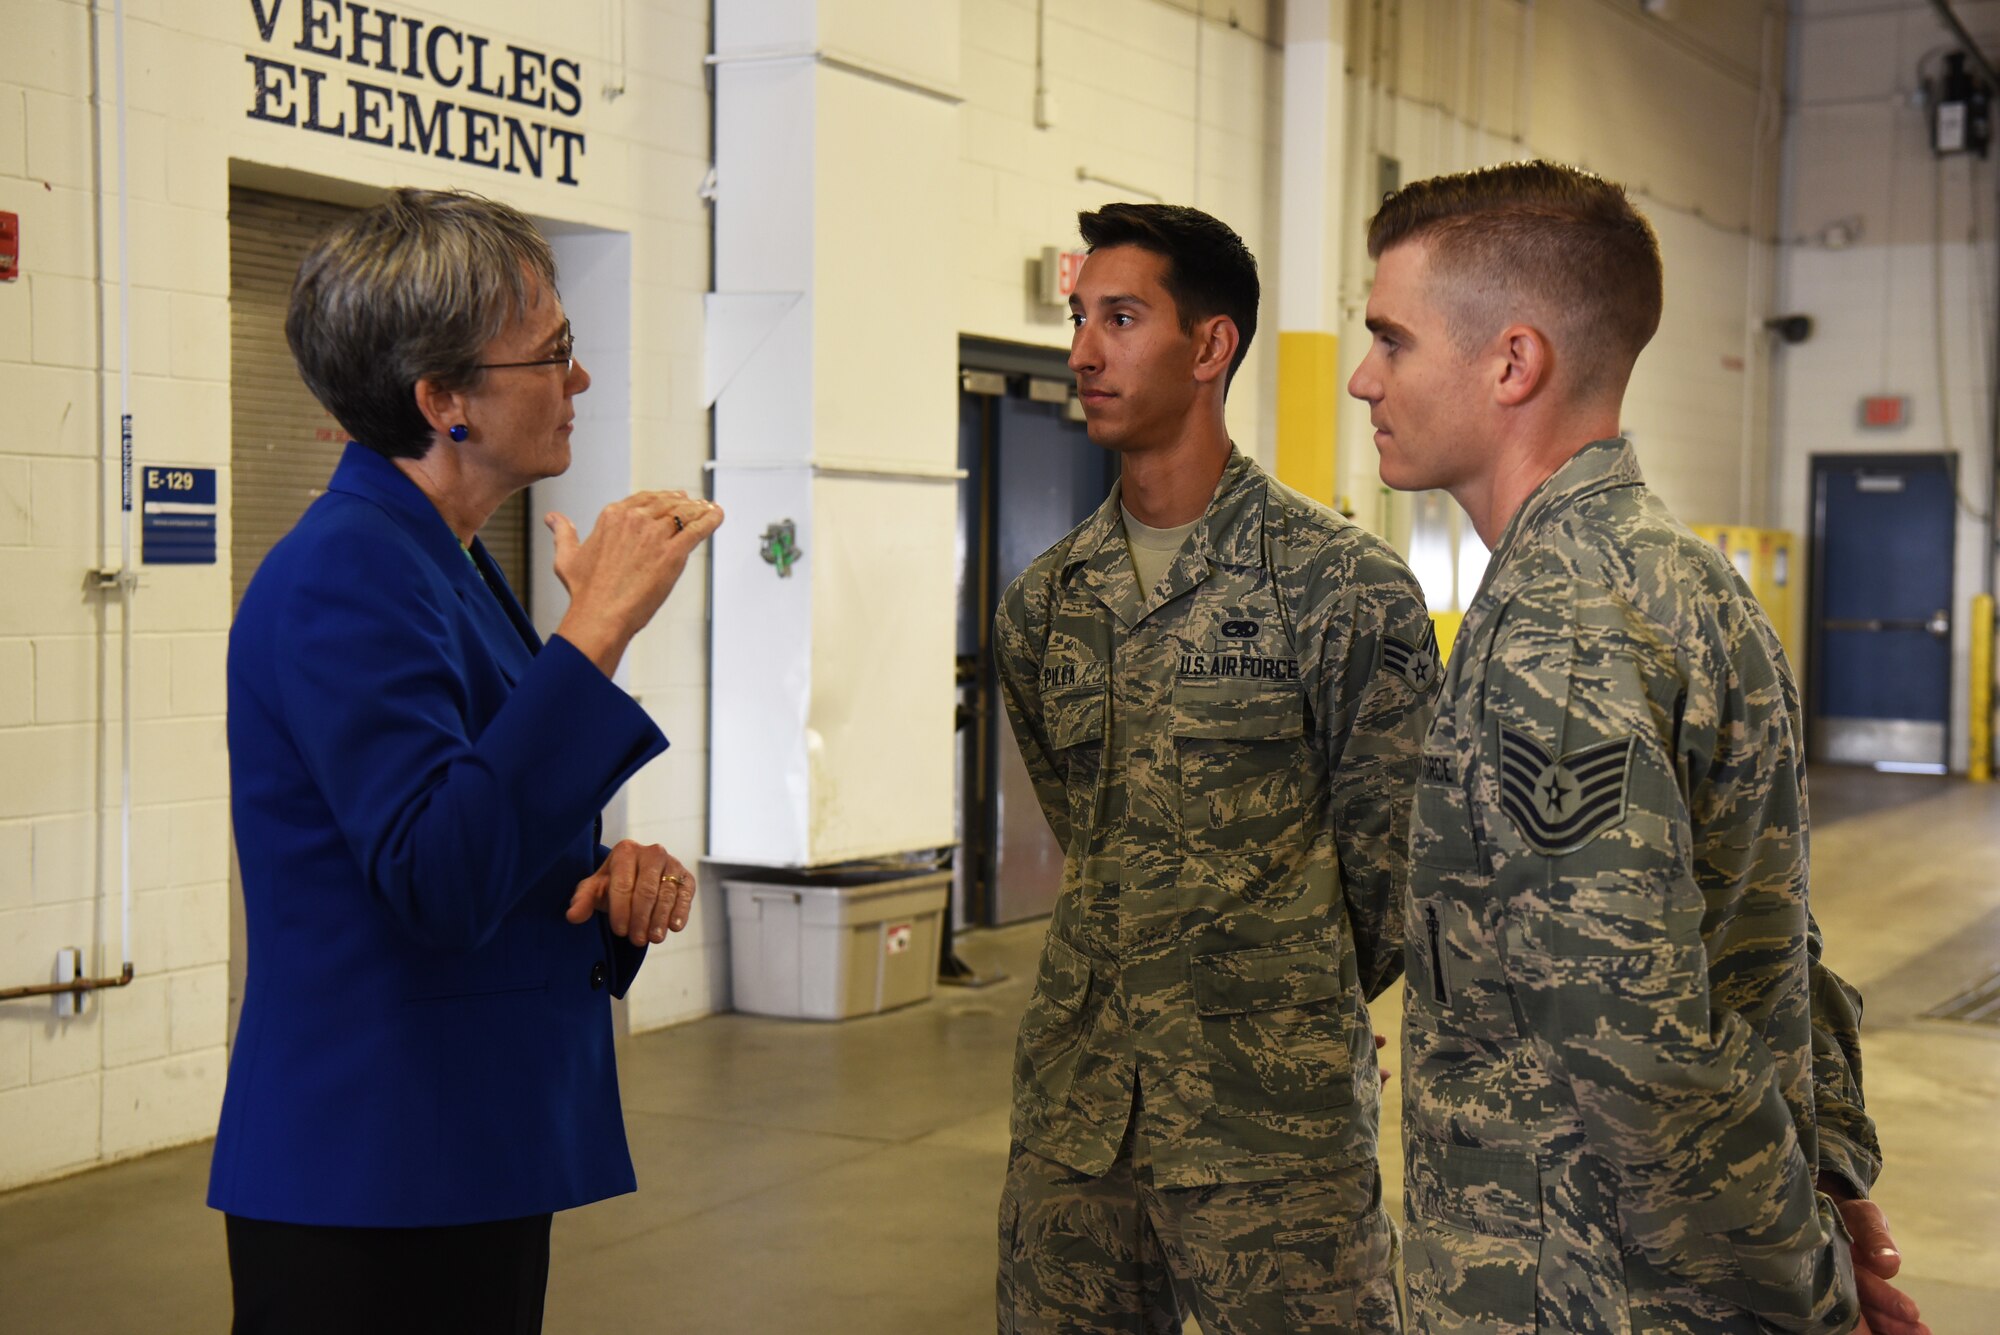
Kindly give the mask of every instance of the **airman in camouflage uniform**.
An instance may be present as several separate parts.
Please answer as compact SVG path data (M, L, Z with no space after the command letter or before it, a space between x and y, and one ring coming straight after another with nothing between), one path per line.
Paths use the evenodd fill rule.
M1425 746L1412 830L1404 1054L1406 1271L1413 1326L1423 1332L1842 1332L1859 1314L1848 1234L1819 1181L1863 1195L1880 1164L1859 1091L1858 996L1819 963L1820 939L1809 910L1798 694L1769 621L1727 561L1674 520L1644 486L1631 446L1614 433L1626 373L1658 321L1658 258L1651 232L1614 185L1545 163L1420 182L1387 202L1369 237L1380 264L1368 322L1377 339L1350 388L1371 404L1386 482L1452 489L1494 552L1452 648L1442 698ZM1543 254L1613 295L1632 288L1638 316L1595 326L1602 362L1576 352L1593 327L1519 296L1495 311L1491 286L1466 299L1458 244L1466 216L1494 218L1503 248L1542 228ZM1594 300L1535 269L1512 276L1548 299ZM1477 251L1482 276L1503 259Z
M995 655L1009 713L1044 810L1065 854L1062 885L1017 1050L1011 1163L1001 1211L999 1313L1003 1332L1181 1332L1185 1301L1212 1335L1400 1330L1392 1225L1382 1208L1375 1157L1379 1088L1366 1002L1400 971L1408 796L1440 664L1421 595L1403 563L1377 538L1272 479L1222 435L1219 399L1214 402L1214 490L1180 553L1152 589L1140 586L1121 526L1121 498L1137 463L1101 509L1012 582L995 617ZM1126 401L1143 392L1139 374L1100 373L1094 341L1143 327L1092 307L1072 357L1087 404L1108 378ZM1078 296L1133 288L1102 265L1125 246L1092 251Z

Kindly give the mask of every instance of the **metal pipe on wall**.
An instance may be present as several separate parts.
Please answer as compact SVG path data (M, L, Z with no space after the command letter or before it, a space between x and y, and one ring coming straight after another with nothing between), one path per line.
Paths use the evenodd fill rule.
M85 992L125 986L133 980L131 910L133 709L131 600L137 581L132 558L132 422L130 378L130 291L128 183L124 0L114 0L114 62L119 271L119 350L120 404L118 454L120 489L120 565L116 571L90 571L89 587L100 594L117 593L120 621L120 971L111 976L83 977L79 960L72 975L65 959L75 948L59 949L57 982L0 988L0 1001L42 996L68 997L79 1014ZM97 88L97 26L92 21L92 87ZM100 486L98 539L100 554L105 534L103 491ZM101 219L102 191L100 171L96 188Z
M1762 230L1765 194L1765 141L1777 132L1779 117L1773 114L1770 73L1774 12L1767 3L1763 11L1758 50L1757 106L1752 133L1751 177L1748 207L1747 276L1742 337L1743 387L1740 425L1742 445L1739 461L1737 521L1763 528L1769 520L1754 503L1752 438L1754 433L1759 357L1769 344L1761 313L1769 300L1764 262L1766 242Z
M120 472L121 517L118 586L120 601L120 707L121 729L120 828L121 949L122 975L128 982L132 972L131 952L133 707L132 672L132 603L137 579L132 556L133 419L131 396L131 297L129 223L127 97L124 0L114 0L119 274Z

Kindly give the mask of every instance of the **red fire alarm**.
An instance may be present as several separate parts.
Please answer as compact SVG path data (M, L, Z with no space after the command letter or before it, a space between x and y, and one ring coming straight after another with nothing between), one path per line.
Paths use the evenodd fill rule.
M18 277L19 265L19 228L18 215L11 212L0 212L0 281L13 281Z

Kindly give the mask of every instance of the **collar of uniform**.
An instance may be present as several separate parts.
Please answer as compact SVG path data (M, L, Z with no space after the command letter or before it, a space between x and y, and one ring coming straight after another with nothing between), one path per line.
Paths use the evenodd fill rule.
M1138 587L1122 525L1120 487L1115 485L1107 499L1078 532L1064 565L1065 578L1080 576L1080 581L1129 628L1155 609L1201 583L1211 562L1233 566L1251 566L1262 562L1262 469L1233 445L1206 512L1157 590L1143 590Z
M1200 528L1193 534L1197 553L1217 563L1237 567L1259 566L1264 562L1263 523L1266 473L1248 456L1232 444L1230 456Z
M1503 567L1505 555L1528 533L1539 529L1578 500L1612 488L1641 485L1643 480L1632 444L1621 436L1589 443L1564 463L1527 498L1507 525L1489 563L1489 570Z
M468 563L467 553L434 504L413 481L385 457L359 442L349 441L326 489L364 498L385 511L443 569L452 585L464 592L487 591L476 557ZM475 536L474 547L484 556L483 546Z
M1120 512L1120 488L1115 484L1106 500L1077 533L1070 545L1063 567L1063 580L1076 582L1091 593L1129 629L1144 616L1144 593L1139 587L1124 535Z

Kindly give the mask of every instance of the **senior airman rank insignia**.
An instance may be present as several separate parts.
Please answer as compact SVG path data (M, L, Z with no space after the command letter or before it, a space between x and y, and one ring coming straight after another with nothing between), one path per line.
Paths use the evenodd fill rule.
M1573 852L1624 819L1628 799L1630 766L1637 739L1630 735L1577 750L1557 758L1525 731L1499 725L1500 805L1528 844L1540 854L1552 856Z
M1414 644L1394 636L1385 636L1382 642L1383 664L1390 671L1401 677L1420 695L1426 694L1441 677L1441 665L1434 625L1427 624L1418 642Z

